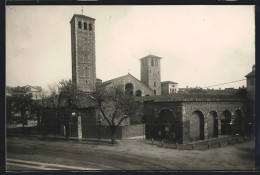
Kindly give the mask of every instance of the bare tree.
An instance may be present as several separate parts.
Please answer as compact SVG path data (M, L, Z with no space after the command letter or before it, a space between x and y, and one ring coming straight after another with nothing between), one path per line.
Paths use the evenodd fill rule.
M59 84L55 83L48 85L48 92L47 90L48 96L53 96L58 95L59 91ZM63 79L62 81L64 81Z
M102 115L105 120L109 125L111 130L111 138L112 144L116 144L116 132L117 128L125 119L134 115L135 108L134 105L133 97L124 91L123 85L118 85L114 86L110 87L112 88L107 89L103 87L97 87L96 91L92 94L89 96L91 96L91 100L95 105L97 109L99 109Z

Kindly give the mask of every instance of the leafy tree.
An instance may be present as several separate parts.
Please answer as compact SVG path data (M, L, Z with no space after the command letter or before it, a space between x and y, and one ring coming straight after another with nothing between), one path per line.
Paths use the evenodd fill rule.
M58 109L58 113L59 119L61 122L65 127L66 134L65 136L67 141L69 139L70 131L70 123L73 119L72 115L71 114L71 110L70 110L76 103L75 97L77 97L77 95L79 92L76 87L71 81L72 80L62 80L59 82L58 91L58 106L57 104ZM53 94L54 96L54 93Z
M107 89L103 87L97 87L96 91L91 94L92 103L94 103L97 109L99 109L102 115L105 120L109 125L111 130L111 138L112 144L116 144L116 132L117 128L126 118L135 116L136 103L134 101L132 95L127 94L129 93L124 92L124 86L122 85L116 85L118 86L113 86L109 89Z
M17 113L21 114L20 115L20 117L23 127L27 124L27 115L30 111L30 109L32 105L33 101L32 99L32 95L29 88L25 86L26 87L18 87L20 86L13 88L11 92L10 103L12 103L13 110Z
M15 121L15 117L13 107L12 98L10 97L6 97L6 124L8 125L12 125Z

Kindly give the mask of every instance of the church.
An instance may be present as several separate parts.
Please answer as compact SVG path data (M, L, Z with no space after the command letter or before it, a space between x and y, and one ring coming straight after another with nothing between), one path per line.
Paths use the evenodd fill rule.
M178 93L178 83L170 81L161 82L161 64L162 58L154 55L148 55L142 58L139 58L141 71L141 81L129 73L125 75L104 82L96 77L95 29L95 19L84 15L75 14L70 21L71 27L71 42L72 64L72 82L76 85L79 90L86 92L94 92L98 85L107 88L123 83L124 90L132 94L140 105L140 110L142 110L144 115L144 119L142 124L136 124L132 125L129 119L124 121L117 130L117 137L118 139L143 137L160 140L164 139L173 141L179 144L187 144L196 141L207 140L217 138L221 136L230 136L235 134L242 135L251 135L253 126L254 115L253 110L253 105L244 97L222 95L202 94L182 94ZM88 105L87 99L82 105L75 108L73 112L80 113L82 119L73 121L71 127L71 136L79 136L82 131L82 138L96 138L101 134L103 138L110 138L110 127L106 125L99 112L94 106ZM55 113L56 105L48 106L44 114L46 122L51 124L50 120L54 120L50 117ZM52 128L62 128L62 126L56 125Z
M148 96L161 95L162 91L161 84L165 85L169 81L161 83L161 75L160 62L162 58L157 56L152 55L148 55L140 59L141 75L141 80L139 80L135 77L129 73L127 75L121 76L117 78L103 82L99 79L96 78L96 65L95 42L95 19L84 15L74 15L70 22L71 26L71 34L72 68L72 80L77 86L81 91L91 92L95 89L96 85L103 86L108 88L114 85L123 84L126 89L131 92L135 96ZM174 83L174 89L169 91L167 88L163 88L163 94L176 93L176 89L177 83Z

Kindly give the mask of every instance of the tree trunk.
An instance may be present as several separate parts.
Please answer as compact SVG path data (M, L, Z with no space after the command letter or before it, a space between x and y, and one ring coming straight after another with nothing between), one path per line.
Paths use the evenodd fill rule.
M66 123L65 126L66 135L65 135L67 142L69 140L70 130L69 123Z
M116 127L117 126L113 125L111 127L111 142L112 144L116 144Z

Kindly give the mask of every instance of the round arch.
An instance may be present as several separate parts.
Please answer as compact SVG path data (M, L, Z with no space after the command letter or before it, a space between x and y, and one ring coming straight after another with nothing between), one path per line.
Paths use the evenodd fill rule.
M190 138L192 141L195 140L204 140L204 116L202 112L198 110L194 111L191 115L190 120Z
M142 91L141 90L137 90L135 93L135 96L139 96L138 97L142 96Z
M235 111L234 126L234 134L244 135L243 134L244 129L243 126L243 115L241 109L236 109Z
M230 111L228 110L224 110L222 114L223 116L221 120L221 135L231 135L231 116L232 116Z
M208 115L208 137L210 138L214 138L218 137L218 115L216 111L214 110L213 110L209 112Z
M176 115L171 111L173 110L167 109L163 109L158 112L158 118L156 119L157 125L158 136L160 139L164 139L176 142L176 141L178 138L179 134L177 130L178 124L176 120Z
M129 83L125 84L125 91L126 95L133 96L133 91L134 87L132 83Z

